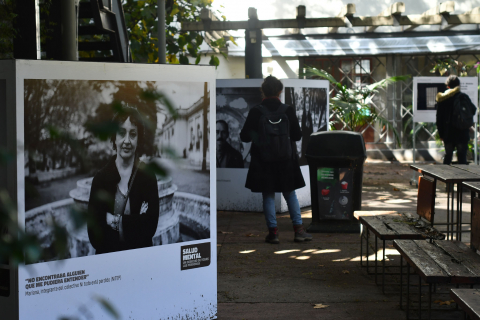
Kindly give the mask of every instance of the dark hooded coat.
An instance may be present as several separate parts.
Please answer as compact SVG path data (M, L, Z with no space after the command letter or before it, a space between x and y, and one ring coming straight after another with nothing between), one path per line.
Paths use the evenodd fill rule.
M253 192L281 192L290 191L304 187L305 183L299 164L295 145L293 145L294 156L290 160L266 163L260 157L258 148L253 142L250 149L251 156L251 161L248 172L245 187L250 189ZM239 136L243 142L252 142L253 136L258 136L261 111L255 107L250 110L244 125ZM302 137L302 133L293 107L289 106L285 112L289 120L290 130L290 139L293 141L299 141ZM266 107L271 111L277 110L282 104L278 98L267 98L262 101L262 105Z
M451 123L452 115L454 104L455 99L459 98L460 95L466 95L460 91L460 87L456 87L448 90L443 93L439 92L436 97L437 103L436 123L440 138L447 143L466 143L470 140L469 129L462 130L454 127Z

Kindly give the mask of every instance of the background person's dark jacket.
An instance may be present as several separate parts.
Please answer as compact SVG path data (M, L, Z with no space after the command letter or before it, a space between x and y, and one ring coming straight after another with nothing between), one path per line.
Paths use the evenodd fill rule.
M252 143L251 148L251 161L248 172L245 187L251 189L252 192L279 192L290 191L304 187L305 183L299 165L295 144L292 145L294 155L291 160L276 162L266 163L261 160L256 144ZM261 112L255 107L250 110L240 134L240 137L243 142L251 142L253 136L257 135ZM286 111L290 126L290 138L294 141L299 141L302 137L302 133L293 107L289 106ZM273 98L263 100L262 105L266 107L271 111L277 110L281 104L280 100Z
M157 181L155 175L147 173L142 169L143 165L140 165L129 194L130 206L130 215L124 215L122 221L124 236L124 241L120 241L119 232L112 229L106 222L106 213L114 213L114 199L118 184L121 178L115 164L116 155L109 161L107 165L98 172L93 179L88 207L89 212L92 216L93 220L88 222L88 231L89 239L97 254L152 246L152 240L157 228L159 213L159 202ZM140 215L140 210L143 202L148 203L148 211Z
M454 89L450 89L442 93L438 93L436 97L437 103L436 122L439 135L442 140L447 143L466 143L470 140L469 129L461 130L454 127L451 122L454 102L460 95L466 95L460 92L460 87L455 87Z

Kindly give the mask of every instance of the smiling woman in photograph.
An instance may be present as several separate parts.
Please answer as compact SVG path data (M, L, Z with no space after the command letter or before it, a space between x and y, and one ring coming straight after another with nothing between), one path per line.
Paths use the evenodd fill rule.
M92 216L88 224L88 233L91 244L96 250L96 254L146 247L152 246L152 238L156 232L159 214L159 202L157 182L155 175L147 172L143 169L145 165L138 159L143 153L145 131L142 118L136 108L126 107L114 116L112 121L119 126L118 130L111 138L113 149L117 152L109 161L93 178L88 207L89 212Z

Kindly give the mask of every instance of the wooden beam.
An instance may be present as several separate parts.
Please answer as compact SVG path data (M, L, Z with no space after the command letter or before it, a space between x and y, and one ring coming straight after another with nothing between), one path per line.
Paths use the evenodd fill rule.
M394 21L394 23L397 21L396 18L405 12L405 4L402 2L396 2L389 7L383 10L378 16L379 17L392 17ZM379 26L371 26L365 31L369 32L373 32Z
M410 27L403 30L405 32L414 30L414 29L423 24L441 24L443 16L449 15L451 13L455 11L455 2L453 1L448 1L446 2L440 3L439 5L434 8L432 8L421 14L422 17L435 16L434 20L440 19L440 23L413 23ZM423 19L414 19L417 21L421 21ZM428 19L426 20L430 21L432 20ZM406 24L402 24L400 25L404 25Z
M349 20L351 19L356 12L356 8L355 4L350 3L345 6L344 6L340 12L337 16L337 18L342 18L344 22L343 26L346 26L346 23L345 18ZM338 28L340 27L334 26L332 28L331 26L328 30L329 33L334 33L338 32Z
M360 17L352 16L355 11L354 5L345 7L341 12L346 16L329 18L316 18L304 19L304 28L309 28L328 27L332 29L337 29L340 27L346 27L346 23L345 18L349 19L349 24L354 27L404 26L410 27L406 30L412 30L417 27L423 25L442 25L442 23L447 23L447 27L462 24L480 24L480 7L474 9L463 14L454 15L445 13L451 11L453 7L442 4L435 9L438 14L429 15L435 11L431 10L421 15L409 15L405 16L397 14L388 16ZM253 18L247 21L218 21L215 16L205 12L202 16L203 20L199 22L186 22L182 23L182 31L219 31L245 29L251 29L253 24L254 29L282 28L300 28L299 19L290 19L260 20ZM252 11L252 17L256 17L255 12ZM402 11L397 9L396 13L400 13ZM300 19L303 19L302 15L298 15Z
M452 28L462 24L480 24L479 20L478 19L480 16L480 7L476 7L471 10L464 13L465 14L454 15L450 15L447 18L448 25L441 29L443 30L447 30L452 29Z
M298 23L297 19L278 19L276 20L258 20L256 23L256 28L262 29L273 28L298 28ZM305 19L305 28L328 27L344 27L345 23L343 18L314 18L312 19ZM249 29L249 25L248 21L211 21L210 25L208 30L214 30L218 31L225 30L230 30ZM181 27L182 31L202 31L206 30L204 21L200 22L182 22Z

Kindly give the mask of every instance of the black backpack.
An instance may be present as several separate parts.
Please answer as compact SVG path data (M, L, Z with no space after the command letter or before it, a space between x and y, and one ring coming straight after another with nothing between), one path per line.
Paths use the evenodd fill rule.
M474 123L473 117L476 112L476 107L471 101L468 95L464 93L459 93L454 99L451 123L454 128L461 130L465 130L470 128Z
M258 148L261 160L264 162L275 162L288 160L292 158L292 144L290 138L290 126L286 111L289 106L282 104L276 111L270 112L266 106L258 105L257 107L261 113L259 124L258 137L254 141Z

